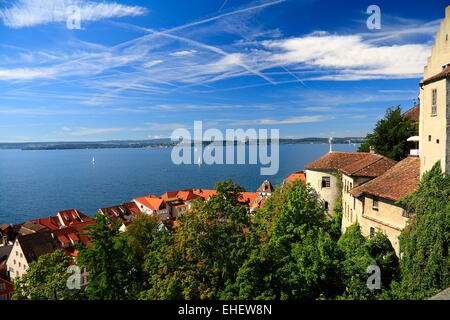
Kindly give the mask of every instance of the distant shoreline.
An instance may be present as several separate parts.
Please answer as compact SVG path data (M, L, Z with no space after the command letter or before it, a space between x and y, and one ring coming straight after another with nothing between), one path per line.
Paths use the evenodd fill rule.
M63 150L86 149L101 149L124 148L168 148L176 146L180 142L173 142L168 139L165 141L120 141L86 142L41 142L19 143L0 143L0 149L17 149L26 151L31 150ZM328 144L328 138L310 137L312 138L290 139L280 139L278 144ZM357 144L365 142L363 137L345 137L343 138L333 138L333 144ZM245 141L240 142L234 141L234 144L259 144L259 141ZM228 141L219 141L214 144L226 144ZM206 146L212 143L208 141L204 141L202 145ZM269 139L267 143L272 143ZM190 146L194 146L192 142Z

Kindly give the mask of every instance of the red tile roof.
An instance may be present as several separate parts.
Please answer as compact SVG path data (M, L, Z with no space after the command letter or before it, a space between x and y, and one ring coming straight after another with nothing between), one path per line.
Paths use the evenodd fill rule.
M420 112L420 104L417 104L417 105L403 113L402 116L404 118L408 118L416 122L419 122Z
M305 166L306 169L325 169L330 170L337 169L341 169L366 157L372 153L356 152L349 152L333 151L328 153L316 160Z
M244 202L248 200L249 206L255 205L254 204L256 199L258 195L256 192L242 192L241 194L243 199L242 202Z
M133 199L134 201L138 202L148 208L155 211L160 209L162 202L163 204L163 199L153 196L144 196L146 197L141 197Z
M125 202L127 203L123 203L122 205L132 212L135 213L139 213L140 211L140 210L136 204L135 202Z
M60 228L61 224L59 218L55 216L50 217L44 218L43 218L31 221L36 222L46 227L51 230L57 230Z
M360 186L350 190L351 195L358 197L365 193L374 195L394 200L397 200L406 195L418 189L420 178L420 159L416 157L409 157L399 162L394 166L378 177Z
M204 189L193 189L194 194L195 194L201 197L205 200L207 200L211 197L217 194L217 192L216 190Z
M69 209L71 210L67 210L58 212L57 216L59 216L61 224L65 226L68 226L74 223L84 222L92 220L92 219L76 209Z
M285 182L291 182L297 180L307 181L306 180L306 176L305 172L301 171L293 173L290 176L284 179Z
M386 157L376 154L366 153L366 156L361 159L347 165L340 170L347 175L353 176L372 177L376 177L382 174L389 169L394 166L397 162Z

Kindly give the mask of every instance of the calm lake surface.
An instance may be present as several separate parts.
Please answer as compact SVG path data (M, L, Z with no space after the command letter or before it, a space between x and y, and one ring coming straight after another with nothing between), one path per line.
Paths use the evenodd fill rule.
M160 195L164 192L192 188L213 188L215 183L230 178L242 186L248 191L255 191L265 178L270 180L274 186L279 184L292 172L303 170L304 166L327 152L330 147L326 144L299 144L295 145L280 145L280 164L278 174L271 176L260 176L260 165L174 165L171 160L171 148L113 149L47 150L30 151L14 150L0 150L0 223L18 223L33 219L51 216L62 210L76 208L88 215L92 215L100 208L119 204L140 196L151 194ZM358 145L341 144L332 146L334 150L345 151L356 151ZM90 161L95 157L95 165Z

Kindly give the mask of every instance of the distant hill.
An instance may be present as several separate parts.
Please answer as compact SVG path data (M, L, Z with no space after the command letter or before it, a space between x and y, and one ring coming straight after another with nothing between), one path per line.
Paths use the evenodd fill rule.
M178 144L167 138L165 139L139 140L128 141L124 140L98 141L90 142L36 142L14 143L0 143L0 149L41 150L54 150L77 149L96 149L119 148L140 148L159 147L163 148L172 147ZM319 144L328 143L328 138L312 137L307 138L295 139L280 139L280 144ZM365 138L359 137L344 137L342 138L333 138L333 144L363 143ZM247 144L257 143L257 141L246 141ZM202 144L207 145L211 143L206 141Z

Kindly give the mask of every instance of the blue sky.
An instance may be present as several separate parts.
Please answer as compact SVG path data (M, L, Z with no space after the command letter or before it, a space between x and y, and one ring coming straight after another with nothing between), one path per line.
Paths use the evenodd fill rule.
M411 108L418 93L418 83L448 1L364 1L275 0L253 1L231 0L140 0L95 1L80 0L0 0L0 142L53 141L93 141L113 139L144 139L170 136L172 130L182 127L191 128L194 120L203 120L205 128L278 128L282 137L339 136L364 136L383 115L387 107L400 104L404 110ZM381 8L381 30L369 30L366 25L368 6L374 4ZM68 29L66 9L71 6L78 8L81 14L80 29Z

